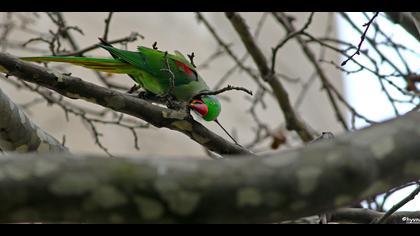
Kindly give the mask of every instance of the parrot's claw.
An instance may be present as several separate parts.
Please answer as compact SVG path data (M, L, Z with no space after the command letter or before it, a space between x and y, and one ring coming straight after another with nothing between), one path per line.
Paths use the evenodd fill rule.
M127 92L127 93L131 94L140 89L141 87L142 86L136 84L132 86Z
M159 97L154 94L150 92L146 91L140 91L137 96L142 99L147 100L156 100L157 97Z
M166 104L169 109L176 109L177 107L177 106L172 96L170 95L168 95L164 97L166 101Z
M165 99L167 108L175 110L181 110L185 109L186 105L185 102L180 101L176 100L173 96L169 95L167 96L165 96L164 99Z

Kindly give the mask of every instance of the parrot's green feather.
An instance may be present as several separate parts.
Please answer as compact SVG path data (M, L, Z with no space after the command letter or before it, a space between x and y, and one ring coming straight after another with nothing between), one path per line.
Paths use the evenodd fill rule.
M207 115L203 117L204 120L209 121L211 121L216 120L221 111L221 105L217 98L213 95L208 95L210 96L206 96L202 97L203 102L208 106L208 111Z

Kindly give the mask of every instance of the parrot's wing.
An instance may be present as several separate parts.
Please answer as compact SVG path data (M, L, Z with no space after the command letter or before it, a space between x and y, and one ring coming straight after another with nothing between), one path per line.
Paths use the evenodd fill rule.
M117 59L96 58L74 57L64 57L51 56L47 57L23 57L19 59L26 61L39 62L59 62L68 63L84 67L98 71L104 72L124 74L133 72L137 70L134 66Z
M179 51L174 49L175 55L171 54L168 53L168 57L174 60L182 62L186 64L190 67L193 68L192 64L188 61L188 59ZM159 50L146 47L142 46L138 46L140 47L137 47L138 51L147 55L153 54L157 54L161 55L161 56L165 54L165 52Z
M98 45L103 48L109 52L114 56L125 62L144 70L146 66L146 59L143 55L138 53L139 52L135 52L124 50L123 50L113 47L102 45Z
M175 50L175 55L171 54L167 54L168 58L169 58L176 62L177 65L185 68L186 67L195 74L197 74L197 73L194 67L190 62L182 53L177 50ZM139 52L144 54L147 55L159 55L161 58L166 53L159 50L148 48L143 46L139 46L138 49ZM190 71L186 72L189 73L189 72ZM182 66L180 65L183 64Z
M161 51L145 47L139 46L137 52L128 51L102 45L103 48L109 51L123 61L124 61L145 71L151 75L155 76L158 81L163 84L169 85L169 78L168 73L166 69L166 63L168 63L175 77L175 86L180 86L188 84L193 81L197 81L198 76L197 73L193 67L179 59L179 56L168 54L167 53L168 61L163 60L165 53Z

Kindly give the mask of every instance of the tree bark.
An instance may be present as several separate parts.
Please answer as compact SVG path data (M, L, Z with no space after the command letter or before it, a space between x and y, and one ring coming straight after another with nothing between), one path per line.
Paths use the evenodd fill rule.
M227 159L222 161L204 160L174 160L161 158L143 159L114 158L108 159L93 156L75 157L67 154L58 159L56 154L34 155L24 157L14 154L0 160L0 221L7 222L38 221L60 222L163 223L245 223L278 222L330 211L373 196L400 185L420 178L420 129L418 125L420 121L420 112L412 112L404 116L368 128L339 136L331 140L325 140L309 144L304 147L258 158Z

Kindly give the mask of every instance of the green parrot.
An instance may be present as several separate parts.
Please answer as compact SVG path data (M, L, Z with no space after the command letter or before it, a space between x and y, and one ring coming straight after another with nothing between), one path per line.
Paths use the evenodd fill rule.
M133 80L147 92L160 96L171 95L178 100L187 102L192 110L206 121L215 121L227 134L235 143L239 145L236 141L223 127L217 119L221 111L221 104L215 95L200 95L201 92L209 91L209 87L195 69L191 62L186 59L184 55L177 51L173 54L150 48L139 46L136 51L130 51L117 49L100 38L101 43L97 45L108 51L113 58L94 58L63 56L25 57L20 58L21 60L35 62L58 62L69 63L91 69L95 71L129 75Z
M60 62L69 63L102 72L122 74L128 74L136 83L147 91L158 96L162 96L170 94L178 100L188 102L190 108L207 121L215 121L221 111L221 105L215 95L209 95L197 96L201 92L209 91L209 87L197 72L194 67L180 52L176 51L172 54L155 49L140 46L137 51L130 51L118 49L101 40L103 42L98 45L108 51L114 58L63 57L59 56L35 57L22 57L21 60L36 62Z

